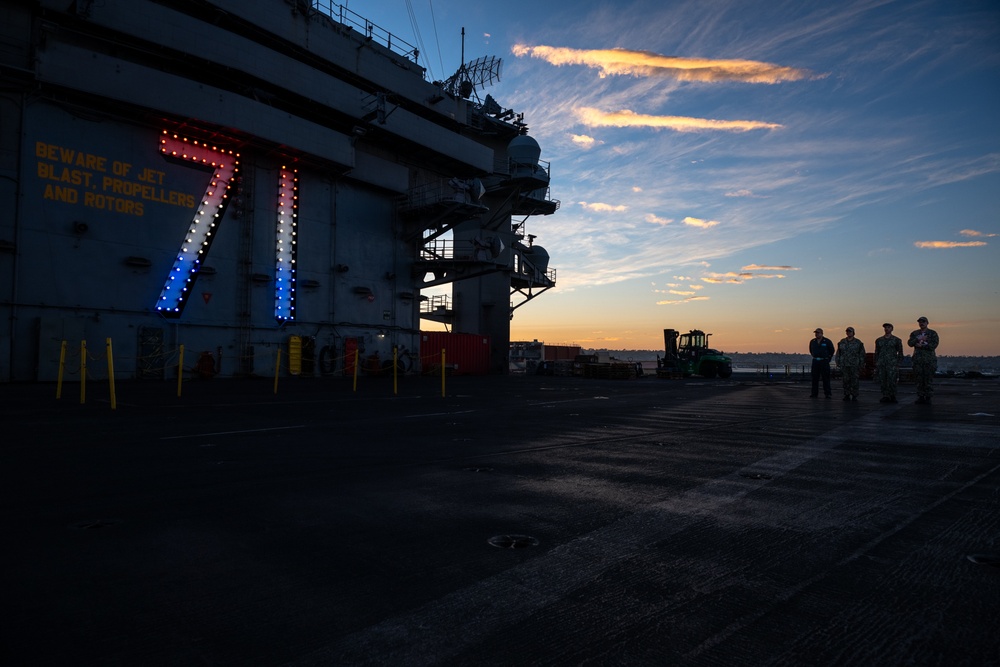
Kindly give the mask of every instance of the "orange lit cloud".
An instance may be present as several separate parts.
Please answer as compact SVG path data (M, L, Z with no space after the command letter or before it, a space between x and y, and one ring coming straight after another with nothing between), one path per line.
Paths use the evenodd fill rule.
M683 299L658 301L655 305L676 305L685 304L690 302L697 301L709 300L710 297L700 296L696 296Z
M570 136L573 143L586 148L590 148L602 142L599 142L594 138L587 135L580 135L574 134Z
M786 265L772 266L765 266L753 264L742 267L741 271L796 271L800 270L799 268Z
M663 226L670 224L674 220L666 218L662 218L653 214L647 214L645 217L645 221L653 224L657 224Z
M964 229L959 232L960 235L974 237L995 237L998 235L994 233L986 233L974 230L968 229Z
M774 84L787 81L795 81L817 77L807 70L758 61L738 59L716 59L667 56L646 51L635 51L623 49L577 49L540 45L535 47L517 43L511 48L516 57L535 57L556 66L573 65L583 65L598 70L601 78L616 75L671 78L676 80L707 82L731 81L761 84Z
M782 273L759 273L763 271L796 271L800 268L789 266L764 266L752 264L743 267L740 272L708 273L700 279L704 282L711 284L741 284L746 281L756 279L782 279L787 277Z
M711 284L720 284L724 283L735 284L740 284L743 282L754 278L754 274L749 272L728 272L724 273L710 273L700 279Z
M579 202L581 206L589 210L597 212L624 212L629 208L625 205L613 205L602 203L597 203Z
M707 220L691 217L686 217L681 221L687 225L706 229L721 224L717 221Z
M957 242L941 241L919 241L914 243L915 246L919 248L932 249L944 249L964 247L976 247L989 245L984 241Z
M704 132L711 131L744 132L762 129L773 129L782 128L780 124L748 120L721 120L676 116L660 116L636 113L628 109L615 112L606 112L590 107L582 107L576 110L576 114L582 123L590 127L608 126L613 127L648 127L658 129L669 129L679 132Z

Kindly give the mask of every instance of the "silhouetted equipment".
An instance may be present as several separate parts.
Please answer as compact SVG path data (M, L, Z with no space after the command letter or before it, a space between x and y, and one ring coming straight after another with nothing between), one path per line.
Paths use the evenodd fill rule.
M719 351L708 347L708 339L710 335L700 330L692 330L684 335L673 329L664 329L665 357L657 359L657 377L666 377L699 375L708 378L729 378L732 373L732 359Z
M502 60L495 56L483 56L461 66L456 73L444 82L443 89L453 95L467 99L471 97L476 89L482 89L499 81L502 67Z

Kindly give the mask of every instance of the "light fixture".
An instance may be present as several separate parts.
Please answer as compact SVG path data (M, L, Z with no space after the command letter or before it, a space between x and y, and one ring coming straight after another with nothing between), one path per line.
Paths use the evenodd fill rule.
M296 284L298 186L297 170L282 166L279 173L276 226L275 251L275 319L281 322L295 319Z
M163 131L160 143L160 151L165 157L209 167L212 175L205 192L187 231L159 296L156 310L166 317L176 318L180 316L214 237L213 231L219 222L229 200L228 193L235 181L238 170L239 154Z

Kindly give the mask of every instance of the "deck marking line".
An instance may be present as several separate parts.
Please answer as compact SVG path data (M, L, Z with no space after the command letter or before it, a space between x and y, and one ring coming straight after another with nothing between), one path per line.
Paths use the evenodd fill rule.
M266 428L219 432L173 436L165 436L160 438L160 440L167 440L192 438L209 437L213 436L252 433L294 429L305 428L307 425L298 425L294 426L276 427Z
M474 410L465 410L461 411L450 412L432 413L424 413L412 415L406 415L402 418L422 418L426 417L447 416L471 413L476 411Z

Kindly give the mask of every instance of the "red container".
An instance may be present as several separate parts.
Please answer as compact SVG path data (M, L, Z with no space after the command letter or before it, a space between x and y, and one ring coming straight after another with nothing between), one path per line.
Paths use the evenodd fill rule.
M581 354L581 346L557 345L545 345L544 347L544 357L546 361L567 360L573 360L577 355Z
M422 373L439 372L441 367L441 351L445 350L445 365L448 373L466 375L485 375L489 373L490 363L490 338L484 335L434 331L420 333L420 357Z

